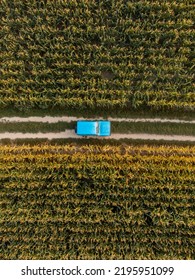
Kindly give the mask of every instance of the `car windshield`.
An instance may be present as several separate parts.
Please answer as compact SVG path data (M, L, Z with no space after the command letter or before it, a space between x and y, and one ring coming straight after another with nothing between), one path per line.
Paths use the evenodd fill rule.
M96 122L96 133L98 136L99 132L99 124L100 123Z

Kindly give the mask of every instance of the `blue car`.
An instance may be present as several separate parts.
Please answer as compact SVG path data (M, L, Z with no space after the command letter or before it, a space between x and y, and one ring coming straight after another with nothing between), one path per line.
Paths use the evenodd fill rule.
M79 120L78 122L77 120L77 125L75 131L77 135L86 136L110 136L111 134L111 126L110 121L98 120L99 121L93 120L94 121L88 120Z

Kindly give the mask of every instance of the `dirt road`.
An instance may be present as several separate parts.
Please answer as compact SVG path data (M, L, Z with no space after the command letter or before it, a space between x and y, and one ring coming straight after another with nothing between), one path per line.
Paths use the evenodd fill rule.
M0 133L0 139L44 139L42 138L49 139L53 139L84 138L75 134L74 130L66 130L66 131L58 133L11 133L8 132ZM134 139L157 140L165 140L169 141L173 140L178 141L190 141L195 142L195 136L173 135L146 134L141 133L133 134L126 134L112 133L112 135L105 138L114 139ZM84 120L84 118L70 117L69 116L53 117L49 116L41 117L33 117L29 117L25 118L19 117L6 117L0 118L0 123L6 123L15 122L19 123L24 122L36 122L47 123L68 122L80 120ZM133 122L141 122L148 123L146 122L173 123L188 123L195 124L195 120L188 121L184 120L174 119L149 118L145 119L141 118L113 118L109 117L108 120L113 121L122 122L120 121ZM96 118L97 120L103 118Z

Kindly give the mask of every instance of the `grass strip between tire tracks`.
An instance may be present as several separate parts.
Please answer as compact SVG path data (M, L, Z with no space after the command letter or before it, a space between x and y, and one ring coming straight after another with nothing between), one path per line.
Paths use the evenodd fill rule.
M195 136L195 124L177 123L152 123L146 122L148 123L138 122L112 122L112 133L149 133L153 134L176 135L190 135ZM61 132L67 129L74 129L76 125L74 121L69 123L65 122L51 123L24 122L25 123L0 123L0 133L7 132L13 132L32 133L36 133L40 132L44 133L51 132Z

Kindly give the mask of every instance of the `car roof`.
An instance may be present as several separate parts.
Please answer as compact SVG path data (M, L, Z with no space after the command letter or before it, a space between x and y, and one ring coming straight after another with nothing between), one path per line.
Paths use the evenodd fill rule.
M97 135L97 130L98 122L96 121L78 121L77 124L77 134L88 135Z

